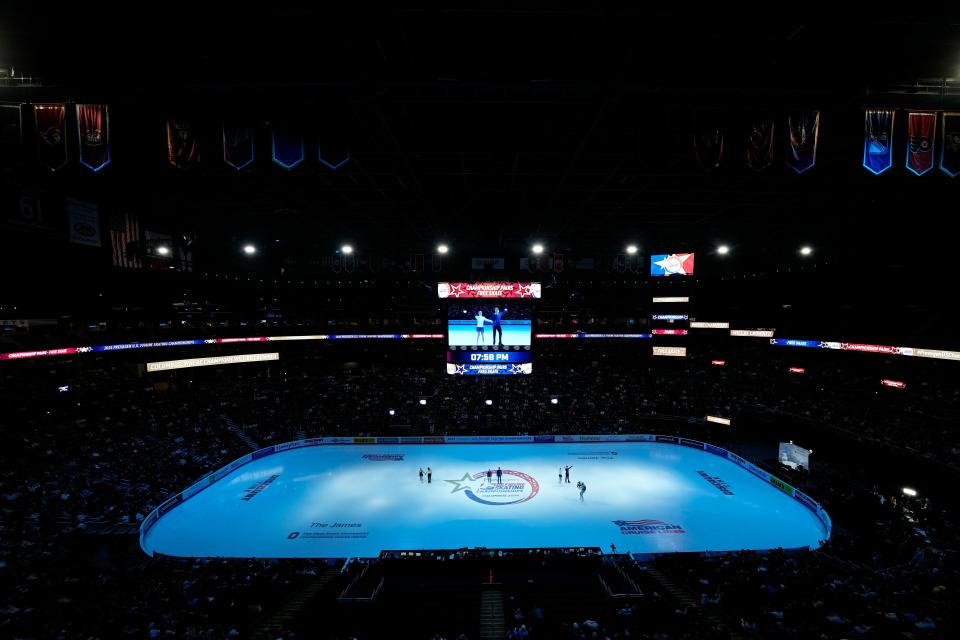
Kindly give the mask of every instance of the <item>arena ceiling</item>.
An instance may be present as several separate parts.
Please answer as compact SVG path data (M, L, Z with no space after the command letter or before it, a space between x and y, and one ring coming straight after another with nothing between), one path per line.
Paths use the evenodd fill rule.
M1 55L42 79L42 86L0 88L0 100L99 100L112 103L116 160L109 176L65 178L59 189L132 203L158 224L199 230L212 260L227 259L240 239L281 240L285 251L301 255L326 254L344 240L370 252L428 250L440 239L469 254L522 254L534 238L564 253L616 251L629 239L646 249L699 248L721 240L777 254L806 239L838 246L888 247L889 233L878 222L917 208L934 208L957 192L957 183L937 174L921 181L901 170L876 178L859 167L863 106L960 108L960 90L950 78L960 77L960 17L945 5L895 14L872 7L854 23L831 19L827 13L768 6L761 12L664 7L625 10L497 8L429 9L400 5L387 10L318 11L315 4L204 13L166 5L111 19L108 30L92 29L86 11L50 12L41 5L4 10ZM169 170L163 158L163 115L186 109L211 123L227 114L259 123L294 119L351 160L335 171L318 165L283 173L263 161L253 172L233 176L220 166L186 176ZM721 118L732 133L750 113L769 112L780 122L789 109L821 109L823 118L816 170L799 176L782 166L783 143L772 168L756 173L733 161L708 174L694 163L691 126L704 113ZM913 230L935 239L934 223Z

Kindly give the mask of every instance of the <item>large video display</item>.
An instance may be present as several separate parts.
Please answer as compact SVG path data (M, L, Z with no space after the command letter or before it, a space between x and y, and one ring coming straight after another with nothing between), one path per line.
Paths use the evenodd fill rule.
M464 300L452 302L447 310L448 345L447 360L447 373L463 375L504 375L527 374L532 372L531 341L531 327L532 309L530 305L515 301L508 302L493 300Z
M657 254L651 255L651 268L650 272L651 276L693 275L694 271L695 253L674 253L672 254Z

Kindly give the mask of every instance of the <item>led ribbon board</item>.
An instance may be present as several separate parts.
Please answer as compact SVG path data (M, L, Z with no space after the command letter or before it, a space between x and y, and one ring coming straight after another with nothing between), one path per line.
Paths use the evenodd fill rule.
M210 366L279 360L279 352L247 354L238 355L187 359L152 362L147 363L147 372L151 372Z

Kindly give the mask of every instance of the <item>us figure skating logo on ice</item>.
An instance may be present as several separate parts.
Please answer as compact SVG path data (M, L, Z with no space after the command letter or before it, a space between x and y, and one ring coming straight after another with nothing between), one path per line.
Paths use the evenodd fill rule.
M612 523L619 527L622 535L639 535L662 534L684 534L685 530L679 525L667 523L659 520L646 519L644 520L617 520Z
M539 493L539 485L535 478L516 470L502 469L499 478L497 471L491 471L489 478L486 470L474 474L466 473L458 480L445 480L454 486L451 493L463 492L470 499L481 504L490 505L507 505L518 504L529 501Z

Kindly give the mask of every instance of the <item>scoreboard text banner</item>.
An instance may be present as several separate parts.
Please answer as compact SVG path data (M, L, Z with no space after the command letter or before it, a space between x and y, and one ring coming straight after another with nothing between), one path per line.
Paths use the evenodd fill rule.
M442 299L449 298L541 298L541 284L537 282L526 283L520 282L485 282L477 283L439 282L438 287L438 297Z
M153 362L147 363L147 372L150 372L228 364L233 364L279 360L279 352L244 354L240 355L198 358Z
M686 357L686 347L676 347L654 346L652 350L652 355L657 356L661 356Z

